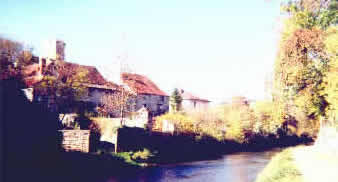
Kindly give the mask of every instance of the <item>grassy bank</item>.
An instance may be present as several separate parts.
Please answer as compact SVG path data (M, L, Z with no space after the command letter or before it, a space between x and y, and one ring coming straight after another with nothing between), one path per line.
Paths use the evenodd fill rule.
M304 137L300 137L294 134L292 135L281 129L273 133L261 132L261 130L237 130L232 127L226 127L226 121L220 121L213 118L192 118L192 114L172 113L161 116L158 121L165 119L172 120L177 128L173 134L168 134L160 132L145 130L141 128L134 128L124 127L118 129L119 136L118 138L119 144L118 148L121 153L115 154L113 143L99 141L95 147L101 151L93 151L93 152L106 154L119 157L127 163L138 166L145 166L149 164L158 164L184 162L203 160L216 159L226 154L238 152L256 152L270 150L274 148L282 148L312 142L312 138ZM112 140L113 132L118 131L113 129L111 120L100 118L90 118L97 127L102 139L103 138ZM215 116L212 114L202 115L205 116ZM210 123L213 125L204 125Z
M335 126L326 126L321 128L320 133L317 135L319 136L314 144L310 146L300 146L287 149L273 157L269 164L266 167L257 177L256 182L286 182L290 181L295 182L309 182L328 181L332 182L334 181L338 181L338 175L337 171L338 167L338 148L337 144L338 134Z
M119 149L125 152L114 153L113 147L102 148L96 153L102 155L109 155L120 158L131 165L142 166L142 167L150 165L174 163L216 159L221 157L224 155L239 152L258 152L270 150L274 148L288 147L298 145L305 142L300 138L290 136L281 138L258 138L250 143L242 144L231 140L218 141L210 137L197 138L193 136L166 136L153 134L151 135L138 135L138 137L131 137L131 133L128 129L128 136L121 135L121 138L125 138Z
M155 157L154 153L147 149L145 149L138 151L122 152L116 153L109 151L99 151L94 154L99 155L107 155L112 157L117 158L122 161L126 164L137 167L145 167L154 165L155 163L154 157Z
M256 182L304 182L303 177L300 171L296 166L295 160L293 154L294 150L298 150L299 146L295 148L290 148L285 150L273 157L269 164L265 167L265 168L258 176L256 180Z

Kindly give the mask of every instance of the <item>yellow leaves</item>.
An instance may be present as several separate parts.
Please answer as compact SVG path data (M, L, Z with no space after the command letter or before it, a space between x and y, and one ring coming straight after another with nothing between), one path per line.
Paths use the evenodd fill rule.
M306 11L302 11L295 13L293 19L294 17L294 20L295 24L296 24L302 27L303 28L310 28L314 27L316 23L315 20L315 19L310 12Z
M160 116L156 118L157 122L161 123L164 120L166 120L173 123L175 126L175 131L176 129L180 132L188 132L193 133L195 130L196 122L194 122L192 118L181 113L167 113L167 114Z
M330 118L330 119L337 118L338 116L338 57L338 26L334 26L329 28L326 32L327 38L326 36L325 45L326 51L327 51L330 57L329 66L329 71L326 76L325 81L327 84L325 90L326 98L329 104L329 110L327 114Z
M271 101L259 101L255 103L254 108L254 112L257 119L255 126L255 129L261 131L265 134L271 133L275 133L276 132L278 127L280 127L282 122L281 118L283 118L282 114L283 114L277 104Z
M239 142L244 142L245 136L245 132L248 131L252 131L254 126L255 120L255 118L250 109L243 107L233 107L225 116L225 121L227 125L226 130L226 138L230 139L234 139Z
M244 142L245 137L244 134L243 130L240 124L240 122L236 123L238 124L232 124L226 131L226 138L229 139L235 139L237 141L242 142L240 143Z
M331 56L332 62L336 62L334 63L338 64L337 62L338 46L338 26L332 26L334 27L329 27L327 31L326 32L326 37L325 42L324 40L326 50ZM338 65L336 65L337 66L338 68Z

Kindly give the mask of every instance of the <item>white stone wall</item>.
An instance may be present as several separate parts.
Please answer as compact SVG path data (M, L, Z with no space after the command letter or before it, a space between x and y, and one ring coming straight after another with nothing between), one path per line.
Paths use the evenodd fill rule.
M183 100L182 103L182 109L186 111L205 111L208 107L209 102L196 100Z
M169 111L169 97L167 96L151 95L145 94L141 94L136 97L136 100L130 100L131 103L134 103L132 108L129 110L134 112L139 110L144 106L146 106L149 110L151 112L156 115L164 113ZM103 94L109 93L113 94L114 93L103 89L91 89L91 90L87 97L82 100L84 101L91 102L95 104L95 105L99 105L101 102L101 98L105 95Z
M136 101L135 110L138 110L145 106L149 109L149 111L155 114L155 115L167 112L169 111L169 97L167 96L151 95L145 94L141 94L137 96Z

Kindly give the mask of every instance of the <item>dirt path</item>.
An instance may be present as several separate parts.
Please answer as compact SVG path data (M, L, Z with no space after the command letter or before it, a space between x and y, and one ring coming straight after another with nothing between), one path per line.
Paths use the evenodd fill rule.
M318 146L314 146L302 147L298 148L293 152L295 160L297 167L303 175L305 182L338 182L338 154L329 149L324 146Z

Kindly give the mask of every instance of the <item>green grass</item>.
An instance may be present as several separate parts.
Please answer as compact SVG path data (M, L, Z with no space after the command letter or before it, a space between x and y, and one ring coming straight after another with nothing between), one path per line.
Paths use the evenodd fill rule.
M139 166L145 166L141 163L139 163L133 160L132 157L133 153L131 152L120 152L118 153L112 153L112 155L120 158L124 159L125 162L132 165Z
M291 148L285 150L273 157L269 163L265 168L258 176L255 182L304 182L302 175L295 165L292 153L292 150L297 150L297 148Z
M149 166L152 160L152 157L154 157L154 153L153 155L149 150L145 149L143 151L139 151L133 152L132 151L128 152L121 152L117 153L104 151L99 151L94 154L99 155L110 155L114 157L122 159L125 163L136 166L143 167Z

